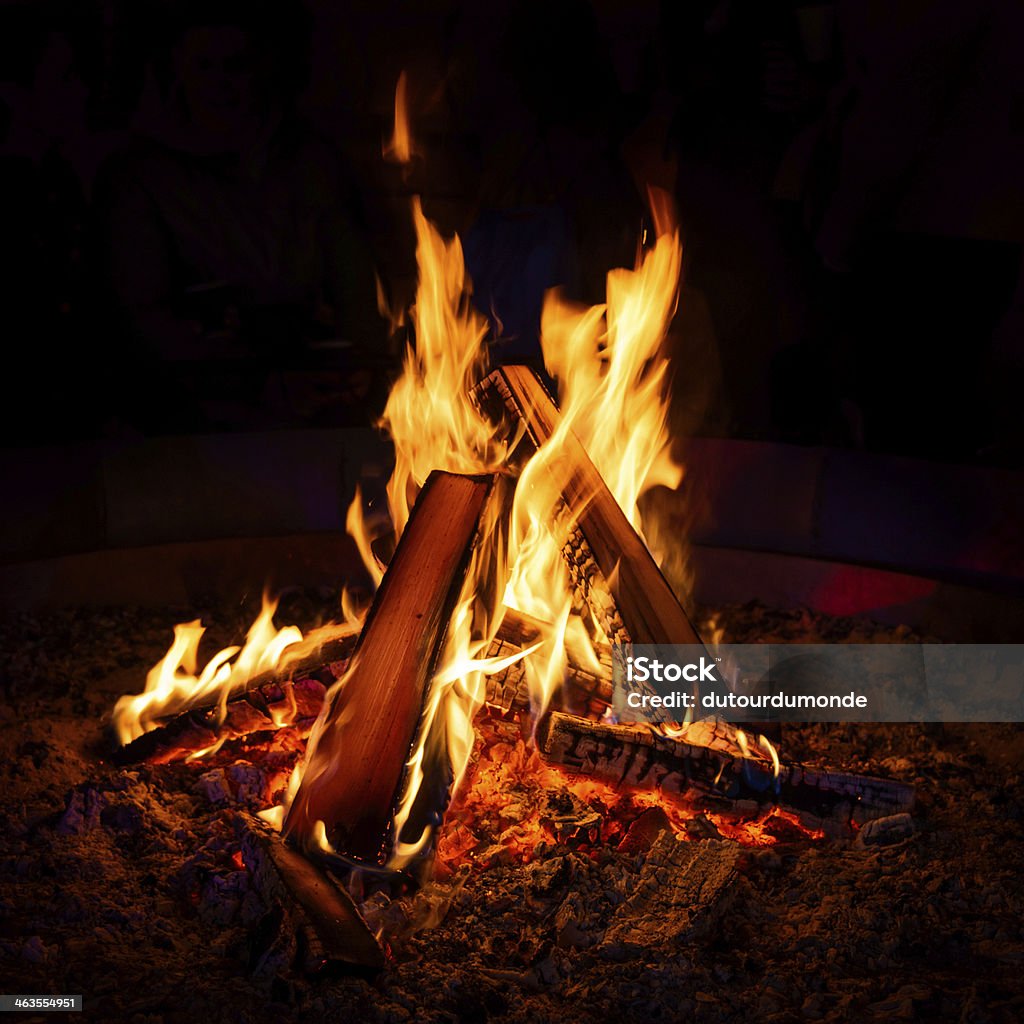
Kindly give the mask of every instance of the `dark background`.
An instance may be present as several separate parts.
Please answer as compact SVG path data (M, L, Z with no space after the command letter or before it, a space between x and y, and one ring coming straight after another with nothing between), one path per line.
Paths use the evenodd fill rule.
M369 423L379 410L404 340L378 315L378 290L391 309L407 304L416 278L408 200L416 192L441 230L462 236L480 310L493 318L496 359L537 359L537 321L544 288L559 284L581 301L601 301L606 270L632 261L647 218L642 189L650 182L675 192L685 248L684 286L670 345L675 367L673 414L677 432L846 446L954 461L1019 465L1024 450L1021 243L1024 231L1024 85L1019 54L1024 15L1014 0L797 3L432 2L160 3L129 0L35 1L0 6L0 163L4 250L3 427L6 445L23 447L78 439ZM416 154L408 169L383 160L396 79L406 69Z

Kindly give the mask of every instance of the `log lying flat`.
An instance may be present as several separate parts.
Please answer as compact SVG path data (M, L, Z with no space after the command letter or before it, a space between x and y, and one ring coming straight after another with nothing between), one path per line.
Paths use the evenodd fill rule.
M741 848L738 844L720 840L680 841L670 828L661 833L646 855L638 875L629 887L627 899L616 909L614 921L601 940L598 950L620 947L638 951L657 943L660 948L670 948L708 936L735 907L742 891L734 885Z
M189 759L226 741L244 738L263 731L272 731L287 725L297 724L308 729L321 710L327 688L320 678L307 677L265 683L253 686L227 703L222 712L219 707L205 707L184 712L116 750L113 756L115 763L123 765L137 763L163 764ZM328 671L328 664L317 670L321 676ZM354 636L346 642L350 651L355 642Z
M679 795L692 794L727 802L732 812L756 814L777 806L795 815L807 829L819 829L830 835L848 834L850 828L870 820L910 810L914 802L914 787L901 782L809 768L802 765L781 765L776 778L772 762L746 759L712 747L695 745L662 736L647 728L594 722L555 711L539 723L536 740L545 757L572 772L601 779L619 785Z
M699 636L647 548L626 517L580 441L570 431L565 438L559 462L567 468L560 485L570 520L575 526L564 549L573 584L611 642L646 644L700 644ZM558 408L534 372L525 366L507 366L494 371L477 389L477 399L485 409L497 399L526 428L525 442L537 449L556 432L561 417Z
M223 743L296 724L305 734L322 709L326 689L342 675L359 638L354 635L322 647L323 663L311 657L283 667L284 679L254 685L228 702L222 717L219 707L211 706L184 711L115 751L113 757L117 764L149 763L162 764L185 760ZM596 674L569 650L567 672L561 697L563 707L586 717L600 718L612 701L610 653L600 652L601 674ZM518 661L486 679L486 705L504 715L530 711L529 686L524 662ZM541 624L517 612L508 610L486 656L501 659L533 644L542 637Z
M335 851L368 862L383 863L393 811L399 799L406 766L452 612L461 591L473 546L495 489L493 476L461 476L435 471L425 484L373 603L349 668L327 711L311 735L304 775L284 823L284 832L301 845L315 843L320 821Z
M285 844L278 835L251 816L244 815L242 841L243 860L254 881L256 889L270 909L266 931L252 967L254 973L271 975L296 967L314 974L327 964L338 963L375 972L385 966L385 954L345 890L339 886L319 867Z

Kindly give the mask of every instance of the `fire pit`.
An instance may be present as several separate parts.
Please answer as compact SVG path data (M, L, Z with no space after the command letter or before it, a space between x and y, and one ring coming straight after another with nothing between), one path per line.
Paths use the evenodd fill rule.
M777 815L726 834L726 817L582 782L550 766L537 769L521 737L502 716L477 717L479 737L461 790L448 811L432 882L404 895L376 892L359 906L372 928L390 936L389 966L370 978L346 971L309 976L273 963L273 916L244 860L240 813L259 811L291 761L284 730L230 744L200 761L121 768L99 761L110 747L102 715L159 655L175 612L126 608L12 619L4 623L5 678L10 696L2 738L7 790L2 837L5 920L1 948L8 990L84 993L87 1010L99 1019L184 1021L294 1019L312 1014L374 1020L426 1019L587 1020L608 1016L666 1019L684 1011L711 1021L739 1021L756 1012L770 1019L887 1019L900 1014L947 1019L986 1010L991 1020L1012 1020L1019 995L1019 824L1022 802L1019 735L1013 726L789 725L782 750L788 758L856 773L889 774L916 785L915 831L886 845L811 838ZM712 619L732 637L909 639L906 631L809 613L747 606L699 611L694 620L705 630ZM216 644L244 634L247 621L235 602L200 609ZM315 594L287 597L279 613L311 632L326 598ZM694 840L668 847L663 811ZM602 809L597 835L581 827L582 805ZM666 860L669 852L699 858L700 876ZM463 828L472 831L476 854L458 851ZM643 888L659 869L677 885ZM523 835L501 837L524 822Z
M612 703L613 662L632 645L762 638L771 632L802 640L847 638L866 627L807 615L789 621L763 608L707 610L692 620L656 564L677 541L637 509L644 490L681 479L670 451L660 344L675 303L680 244L662 208L657 239L632 270L610 275L607 307L574 311L551 299L544 315L549 367L561 381L560 407L528 367L487 367L480 319L468 308L458 243L444 243L416 207L420 285L412 315L415 340L384 417L397 454L386 516L367 517L358 493L347 522L378 589L369 607L343 592L340 618L323 625L325 603L312 604L300 626L275 627L276 602L267 599L244 639L202 660L200 620L180 626L162 659L149 650L157 625L132 612L30 625L9 670L22 732L7 735L12 794L5 852L15 891L4 951L40 989L86 992L105 1018L188 1020L334 1015L380 1020L665 1018L770 1019L971 1014L972 1000L1013 1016L1021 933L1001 835L1019 814L1020 776L995 790L1001 730L807 725L787 733L785 745L719 721L682 721L672 728L616 722ZM916 794L930 823L923 833L909 816ZM98 710L113 707L114 748ZM138 666L156 661L138 694Z
M527 860L542 835L617 839L621 821L606 823L604 809L619 804L616 790L652 792L646 829L679 842L662 797L701 795L745 819L781 813L809 835L837 834L911 809L914 791L908 785L782 764L771 741L720 722L680 719L670 731L614 722L611 664L635 644L700 644L700 638L640 535L639 497L657 483L678 483L683 469L671 459L663 381L668 367L659 350L675 301L682 252L665 203L652 196L660 235L633 271L610 274L607 307L576 311L550 300L545 317L546 360L563 382L561 411L532 370L514 365L487 372L482 325L468 305L458 243L446 244L414 205L421 279L412 316L415 340L383 421L395 444L396 467L388 486L389 563L377 557L357 493L348 522L378 589L371 608L306 638L295 628L275 630L268 603L240 648L224 649L198 670L199 623L178 627L171 650L149 675L144 694L120 699L114 711L121 763L203 760L226 743L288 729L275 739L277 760L306 741L279 805L259 813L287 839L287 848L248 821L247 862L292 912L285 925L287 958L317 968L334 961L379 968L385 959L347 895L371 881L392 891L428 877L441 844L449 869L465 856ZM529 812L505 814L509 827L483 850L472 819L446 835L442 819L476 742L473 720L483 705L515 720L487 746L494 759L475 771L475 782L495 792L532 775L550 778L542 759L586 779L598 806L560 784L530 786ZM630 796L626 818L638 818L636 798ZM725 826L707 821L708 833L721 837Z

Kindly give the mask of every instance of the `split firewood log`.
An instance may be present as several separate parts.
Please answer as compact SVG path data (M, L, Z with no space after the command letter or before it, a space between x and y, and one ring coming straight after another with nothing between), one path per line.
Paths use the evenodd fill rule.
M310 738L304 774L284 821L284 833L301 845L316 845L322 828L336 852L368 862L384 863L394 811L400 798L407 765L456 601L461 593L474 545L491 509L492 496L502 493L493 476L464 476L435 471L426 482L374 600L344 680L334 692L333 701Z
M566 521L572 526L564 550L573 587L611 642L646 644L701 644L698 634L641 538L634 530L578 438L570 431L563 436L559 461L561 490ZM557 431L561 413L533 370L523 366L506 366L492 372L474 393L482 408L489 409L498 404L526 429L521 444L536 451Z

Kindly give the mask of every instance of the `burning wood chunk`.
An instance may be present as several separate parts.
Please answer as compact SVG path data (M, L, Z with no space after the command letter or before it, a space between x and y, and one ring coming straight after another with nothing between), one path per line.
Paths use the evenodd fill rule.
M399 799L405 770L427 697L428 688L464 578L474 542L492 502L494 476L469 477L435 471L424 486L372 606L349 669L310 742L305 773L285 820L285 831L301 843L318 843L317 830L323 827L335 850L361 860L382 863L393 811Z
M557 790L548 795L539 820L553 835L558 842L571 842L577 839L596 841L599 837L603 817L566 790Z
M776 778L772 763L738 757L720 749L693 745L657 734L648 728L588 721L554 711L538 726L537 739L542 753L568 770L621 785L681 795L690 792L725 801L738 813L756 814L777 806L795 815L805 828L835 835L848 834L851 823L860 823L910 810L914 800L914 787L894 781L813 769L800 765L780 765Z
M684 827L687 837L692 840L705 840L710 839L719 840L724 838L715 824L706 815L702 814L687 821Z
M563 550L576 593L612 642L644 644L700 644L700 638L647 548L626 517L578 438L569 430L561 440L563 451L559 460L565 476L559 480L569 522L575 525ZM525 443L539 449L557 430L561 416L555 403L531 368L510 365L494 371L478 388L478 399L485 407L499 401L526 429Z
M188 759L228 741L303 721L310 723L319 713L327 689L321 681L310 678L300 678L293 681L273 681L254 686L245 693L228 702L222 711L219 707L200 708L184 712L163 725L144 734L116 751L113 759L119 764L141 763L162 764Z
M653 948L669 948L683 939L695 939L705 934L732 907L737 860L741 847L737 843L710 840L691 842L679 840L670 829L662 832L650 849L637 878L629 883L629 894L618 910L613 923L606 932L598 948L608 959L624 959L641 950Z
M648 853L647 852L663 831L673 832L671 822L663 808L656 806L644 811L629 827L617 849L619 853L631 856Z
M315 973L331 962L377 971L385 965L384 952L346 892L332 881L329 875L285 843L258 820L247 816L242 841L243 859L256 887L269 909L259 928L250 966L255 975L273 975L297 966L308 973Z
M262 810L274 801L274 797L284 791L288 778L287 764L275 765L276 758L268 756L258 764L238 762L222 767L215 767L203 773L196 781L195 790L213 805L239 806L254 811Z

